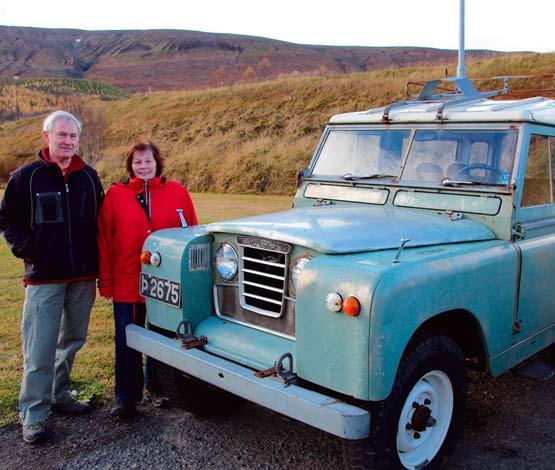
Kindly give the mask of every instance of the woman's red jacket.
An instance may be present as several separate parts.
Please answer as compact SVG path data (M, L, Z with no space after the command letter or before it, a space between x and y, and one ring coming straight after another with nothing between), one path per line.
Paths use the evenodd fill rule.
M100 295L111 298L116 302L144 302L144 298L139 293L139 279L141 267L140 256L144 242L150 233L156 230L181 226L180 219L176 209L182 209L188 225L194 225L198 223L193 203L187 189L175 181L168 181L160 177L148 181L147 191L150 217L139 201L141 193L145 194L145 184L143 179L133 178L125 183L116 183L108 190L100 209L98 221L99 227L98 237L99 259L99 280L98 284Z

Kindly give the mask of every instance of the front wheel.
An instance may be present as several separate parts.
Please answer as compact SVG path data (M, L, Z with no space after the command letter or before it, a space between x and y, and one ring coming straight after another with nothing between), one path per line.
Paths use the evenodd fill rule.
M347 468L379 469L386 468L415 470L441 468L462 426L467 390L467 373L462 351L453 339L443 336L430 336L422 339L403 357L391 392L388 398L382 402L372 404L371 409L372 426L369 438L362 441L345 441L344 452L344 460Z

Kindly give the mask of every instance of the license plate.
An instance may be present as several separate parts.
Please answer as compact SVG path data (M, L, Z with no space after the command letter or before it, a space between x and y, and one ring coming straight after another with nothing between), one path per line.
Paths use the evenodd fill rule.
M176 307L181 307L181 287L179 283L169 280L143 273L141 273L140 288L140 294L145 297L172 305Z

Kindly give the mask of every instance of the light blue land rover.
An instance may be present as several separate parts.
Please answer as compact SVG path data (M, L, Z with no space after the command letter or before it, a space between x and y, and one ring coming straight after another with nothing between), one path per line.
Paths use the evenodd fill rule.
M555 343L555 101L542 98L497 102L476 91L469 80L455 78L455 93L433 94L438 81L427 83L415 99L364 112L334 115L327 126L308 169L301 174L292 210L189 228L165 230L150 235L144 246L151 256L142 273L141 290L147 299L149 330L130 325L127 330L128 344L155 359L155 370L166 393L179 397L193 412L202 413L237 405L239 396L343 438L347 468L435 468L441 465L461 426L466 397L468 368L478 368L497 376Z

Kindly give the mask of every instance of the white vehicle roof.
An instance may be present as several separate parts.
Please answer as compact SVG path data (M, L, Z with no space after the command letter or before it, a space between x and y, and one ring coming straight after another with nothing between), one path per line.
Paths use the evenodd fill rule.
M528 98L530 99L499 101L482 98L478 98L458 103L445 101L410 101L394 104L388 111L388 122L395 123L418 122L507 122L528 122L555 125L555 100L541 97ZM383 115L387 107L371 109L367 111L338 114L331 118L330 123L334 124L361 123L379 123L384 122ZM437 114L444 103L448 103L441 111L441 119L437 120Z

